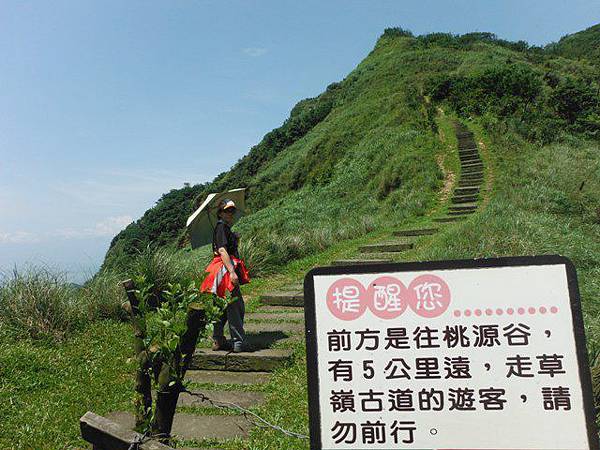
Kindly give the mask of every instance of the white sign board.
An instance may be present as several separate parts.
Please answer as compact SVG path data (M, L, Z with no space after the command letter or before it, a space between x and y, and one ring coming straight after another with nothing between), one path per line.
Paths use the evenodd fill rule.
M311 449L347 449L590 450L598 450L598 439L595 431L591 385L575 271L568 259L556 256L319 268L311 270L305 279L307 354L311 442Z

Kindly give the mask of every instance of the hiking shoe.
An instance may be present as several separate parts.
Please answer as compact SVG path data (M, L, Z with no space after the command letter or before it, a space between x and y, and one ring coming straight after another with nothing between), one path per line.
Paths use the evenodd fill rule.
M215 351L224 350L228 350L231 348L228 343L226 339L223 337L221 338L213 338L212 350Z
M246 343L239 341L235 341L233 344L233 352L235 353L248 352L254 352L255 350L252 346L247 343Z

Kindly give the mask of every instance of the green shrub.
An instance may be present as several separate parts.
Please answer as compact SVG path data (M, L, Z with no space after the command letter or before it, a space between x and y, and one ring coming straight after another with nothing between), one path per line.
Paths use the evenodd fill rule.
M409 30L406 30L400 27L391 27L385 29L381 37L384 38L408 37L413 37L413 33Z
M594 136L600 132L600 101L598 95L599 87L586 82L583 80L569 77L560 81L550 95L549 102L550 106L560 118L564 120L569 127L574 131L587 133Z

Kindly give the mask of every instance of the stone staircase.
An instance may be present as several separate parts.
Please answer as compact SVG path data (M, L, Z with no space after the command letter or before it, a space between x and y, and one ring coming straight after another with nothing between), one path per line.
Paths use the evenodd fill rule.
M244 408L256 408L265 402L265 394L261 390L263 385L269 381L273 371L289 363L292 357L292 350L288 348L271 348L276 344L294 339L301 339L304 333L303 294L297 289L290 292L282 292L277 295L265 294L264 303L255 313L247 313L245 319L245 328L249 343L257 349L253 352L237 353L200 348L196 351L186 377L192 392L200 392L216 402L234 403ZM212 443L247 437L253 425L242 415L232 414L224 415L209 403L189 394L183 393L179 396L178 408L173 425L172 434L185 444L192 443L193 447L181 447L189 450L216 449ZM117 412L108 415L109 419L131 428L135 425L132 413Z
M249 342L256 348L256 352L236 354L202 348L196 351L187 377L193 388L216 400L236 403L249 408L261 405L265 399L260 386L268 381L273 371L291 362L293 351L283 345L295 339L302 339L304 334L304 295L302 281L276 291L260 295L260 307L254 312L246 314L245 325ZM399 260L403 252L413 249L418 239L435 234L444 223L462 220L477 210L482 182L484 177L483 164L472 133L464 126L456 125L461 172L445 215L433 218L434 225L393 231L389 241L360 246L354 258L331 261L331 265L383 264ZM210 413L210 405L205 404L188 395L180 397L180 407L202 407L202 414L193 414L187 409L176 414L173 429L173 435L185 441L198 442L225 441L234 438L245 438L252 426L240 415L216 415ZM119 419L133 423L132 415L117 413ZM219 389L219 385L227 385L227 390Z
M455 124L456 135L458 142L458 154L460 162L460 176L456 187L450 200L451 204L448 208L446 214L443 216L433 218L433 222L444 223L459 221L463 219L467 216L476 212L480 198L480 193L484 177L484 166L476 143L472 132L467 129L463 124Z

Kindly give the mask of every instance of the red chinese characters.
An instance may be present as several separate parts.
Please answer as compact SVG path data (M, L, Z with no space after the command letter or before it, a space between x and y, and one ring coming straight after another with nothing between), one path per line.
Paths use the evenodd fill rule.
M449 308L451 300L450 288L442 278L432 274L423 274L412 280L407 289L404 283L394 276L382 276L371 282L367 289L358 281L349 277L336 280L328 289L326 299L328 308L335 317L345 321L357 319L368 309L377 317L388 320L396 318L403 314L408 307L418 315L425 318L432 318L440 316Z

